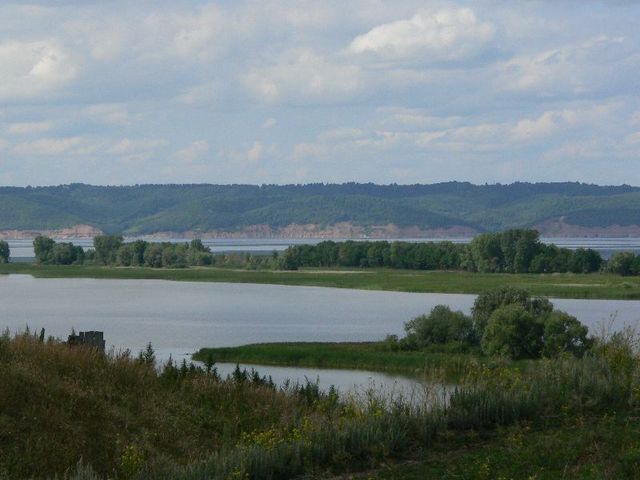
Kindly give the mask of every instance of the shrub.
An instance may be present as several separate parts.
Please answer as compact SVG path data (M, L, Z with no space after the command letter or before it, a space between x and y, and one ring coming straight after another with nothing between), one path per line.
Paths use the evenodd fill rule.
M483 335L481 345L484 353L490 355L504 355L513 359L528 358L535 358L539 356L543 346L542 340L543 324L529 311L519 304L511 304L496 309L491 316Z
M409 335L415 335L418 346L423 347L434 344L445 344L451 342L461 342L470 344L475 342L475 335L471 318L459 311L452 311L448 306L442 305L438 305L432 309L429 315L423 315L415 318L405 324L405 329Z
M542 316L550 313L553 309L553 305L548 299L541 297L532 297L528 291L523 289L511 287L503 287L498 289L483 293L478 296L475 301L472 310L472 316L475 330L480 337L482 336L484 331L491 316L495 310L502 306L513 304L519 305L536 317Z
M555 311L544 317L544 327L543 340L544 346L542 352L544 356L551 357L556 356L563 352L567 352L579 357L583 355L590 346L592 342L587 338L588 328L582 324L574 317L562 311Z
M636 267L637 260L635 255L631 252L624 251L615 253L609 260L606 267L607 271L625 276L637 274Z

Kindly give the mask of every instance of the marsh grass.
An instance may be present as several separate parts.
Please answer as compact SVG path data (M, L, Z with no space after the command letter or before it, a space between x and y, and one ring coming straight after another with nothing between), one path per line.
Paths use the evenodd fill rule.
M236 347L214 348L203 348L192 357L196 360L203 361L210 359L217 362L236 362L269 365L302 366L324 368L363 369L400 372L423 375L438 370L444 371L449 378L455 378L463 374L469 366L479 361L475 353L449 353L441 351L403 351L393 350L384 342L348 342L342 343L316 342L293 342L289 343L270 343L254 344Z

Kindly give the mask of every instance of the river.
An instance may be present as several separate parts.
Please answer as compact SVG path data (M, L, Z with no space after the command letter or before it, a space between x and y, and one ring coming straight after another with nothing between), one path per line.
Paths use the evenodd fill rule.
M151 341L160 359L173 358L179 360L202 347L233 346L250 343L294 341L373 341L382 339L387 333L402 335L404 322L431 309L438 304L445 304L468 313L475 299L475 295L390 292L311 287L148 280L71 279L51 279L35 278L28 275L0 275L0 328L14 332L24 330L27 324L32 331L45 327L47 334L65 338L72 330L104 330L107 345L120 349L129 349L135 354ZM640 301L551 299L556 307L576 316L594 332L603 326L617 330L626 325L635 325L640 317ZM337 372L333 382L345 388L350 384L365 385L372 380L379 383L400 381L401 377L363 372L350 372L340 382ZM319 376L323 385L328 385L328 373L313 369L287 369L287 376L303 381L305 376L314 379ZM271 367L260 367L260 374L282 374Z

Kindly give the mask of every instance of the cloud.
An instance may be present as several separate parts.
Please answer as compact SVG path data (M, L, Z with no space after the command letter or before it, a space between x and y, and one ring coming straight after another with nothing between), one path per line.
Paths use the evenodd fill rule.
M348 98L359 92L363 85L363 78L359 67L351 64L334 62L308 49L298 49L293 51L286 52L274 65L251 69L243 78L244 84L253 95L266 102L271 103L291 101L304 103L315 102L329 103Z
M612 68L616 63L624 60L627 55L634 55L626 50L623 38L602 35L585 41L559 47L532 54L518 55L501 66L499 74L499 88L513 91L534 93L543 96L555 96L564 94L581 95L603 88L607 88L611 82L615 82L616 68Z
M131 154L132 153L144 151L145 152L154 150L160 147L166 146L168 142L163 139L136 139L132 140L128 138L125 138L120 141L108 149L108 153L119 155Z
M51 130L54 126L52 122L25 122L13 123L7 126L6 130L8 134L17 135L27 135L37 133L42 133Z
M199 140L194 142L186 148L180 150L175 153L175 157L185 163L192 163L202 158L209 150L209 143L205 140Z
M408 57L417 57L426 62L455 60L467 57L481 50L494 38L495 28L489 23L479 21L474 11L468 8L444 8L437 10L427 10L417 13L409 19L379 25L362 35L357 36L350 44L349 50L357 55L370 53L388 59L404 59Z
M177 96L178 102L188 105L200 105L212 102L217 99L221 87L214 81L190 87L185 90Z
M262 158L265 151L264 145L260 142L255 142L253 146L247 151L247 160L251 163L255 163L259 162Z
M71 153L82 153L87 146L87 141L81 137L68 137L66 138L46 138L37 140L30 142L20 143L13 148L13 152L19 155L26 156L52 156Z
M113 103L109 104L97 104L84 108L84 114L93 120L98 122L110 125L127 126L131 125L134 120L139 120L140 116L133 116L130 114L126 105L117 103Z
M523 119L519 121L511 131L515 139L520 140L536 139L559 133L563 128L576 124L578 120L576 112L569 110L551 111L545 112L536 119Z
M9 100L34 98L55 92L69 84L76 76L78 72L78 67L69 54L57 41L37 41L33 42L9 41L0 44L0 99Z
M639 2L608 4L588 2L576 9L576 2L480 2L354 0L350 2L298 0L194 0L142 2L81 2L77 0L22 2L12 0L3 6L0 18L0 137L4 139L0 163L0 177L23 185L76 181L135 183L174 181L266 182L366 180L388 182L461 178L479 181L534 180L560 174L604 183L623 176L611 169L610 158L624 159L632 168L637 159L640 124L640 34L635 21L640 13ZM640 183L634 168L622 169L630 182Z
M276 126L277 125L277 121L275 118L271 117L269 118L268 118L263 122L262 127L264 129L270 129Z

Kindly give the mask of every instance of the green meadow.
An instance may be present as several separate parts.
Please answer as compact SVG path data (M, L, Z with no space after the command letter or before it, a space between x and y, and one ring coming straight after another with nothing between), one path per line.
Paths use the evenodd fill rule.
M208 267L193 267L177 269L158 269L142 267L118 267L83 265L41 265L25 263L0 264L0 274L27 274L42 278L99 278L122 279L154 279L180 281L225 282L307 286L430 293L455 293L478 294L506 285L524 288L533 294L561 298L594 299L640 299L640 277L626 277L604 273L582 274L563 273L559 274L515 274L433 271L418 271L383 269L357 269L353 270L339 269L324 270L318 269L303 269L298 271L248 270Z

